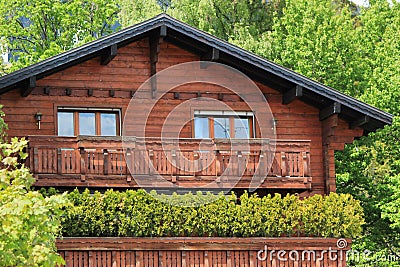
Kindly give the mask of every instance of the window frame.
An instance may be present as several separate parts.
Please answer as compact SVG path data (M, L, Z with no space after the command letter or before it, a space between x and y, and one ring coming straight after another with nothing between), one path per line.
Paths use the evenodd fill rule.
M101 114L116 114L116 132L115 136L121 136L121 128L122 123L121 118L121 109L117 108L100 108L78 107L56 107L56 133L59 137L59 131L58 112L66 112L73 113L74 132L74 136L80 135L79 130L79 113L95 113L95 135L89 135L92 136L110 136L108 135L101 135Z
M214 139L227 139L231 138L236 139L235 134L235 118L247 118L249 125L249 137L244 139L248 139L256 138L255 133L255 126L254 121L255 117L253 112L243 111L236 111L238 112L230 111L212 111L196 110L194 111L192 127L193 131L192 130L192 135L195 139L196 133L195 123L194 121L196 117L204 118L208 118L209 137L207 138ZM215 118L229 118L229 123L230 127L229 132L229 138L215 138ZM236 138L238 139L242 139L244 138Z

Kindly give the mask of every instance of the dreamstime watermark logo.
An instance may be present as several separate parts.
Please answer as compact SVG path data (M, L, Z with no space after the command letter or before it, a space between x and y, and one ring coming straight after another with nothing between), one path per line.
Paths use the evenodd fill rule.
M141 187L172 192L183 190L203 190L214 189L227 194L246 174L250 191L256 189L263 181L262 176L270 168L275 150L275 125L271 110L263 94L255 83L245 75L237 70L223 64L210 62L189 62L172 66L157 73L140 86L131 99L125 114L122 132L123 147L128 168L136 183ZM257 133L257 139L243 138L243 132ZM217 141L212 137L217 137L217 129L226 133L223 139ZM245 168L248 161L253 163L251 173ZM236 131L242 128L241 139L235 138ZM210 136L212 131L215 136Z
M272 261L276 259L280 261L293 261L297 262L301 260L302 261L322 262L327 259L331 261L343 261L346 257L346 251L343 250L349 245L345 239L338 239L335 248L330 247L326 250L311 250L307 249L301 250L282 250L284 249L276 250L274 249L270 250L266 244L263 249L258 251L257 256L258 260L263 261Z
M336 247L330 247L325 250L309 250L311 249L297 250L271 249L265 244L263 249L262 249L257 252L257 257L259 261L268 261L270 262L276 260L283 262L289 261L294 262L304 261L315 262L322 262L331 261L329 262L343 261L356 263L369 262L398 262L400 259L397 255L383 255L378 257L372 252L368 250L365 250L361 252L357 250L351 250L348 246L348 241L342 238L337 240Z

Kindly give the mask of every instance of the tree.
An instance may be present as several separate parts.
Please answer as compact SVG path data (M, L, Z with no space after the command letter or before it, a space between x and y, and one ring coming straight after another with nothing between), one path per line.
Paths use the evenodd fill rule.
M285 1L281 0L265 1L259 1L237 0L233 1L217 0L179 0L175 1L171 1L171 7L167 10L171 15L196 27L219 37L225 40L235 40L239 37L238 33L246 29L247 33L253 36L257 36L264 32L271 30L274 16L277 17L279 13L284 5Z
M4 0L0 0L0 35L5 42L6 47L12 52L12 67L7 69L7 71L12 71L32 64L80 45L87 42L108 34L113 31L117 18L119 8L115 1L97 0L71 0L67 1L53 0L36 0L32 1L22 0L16 0L12 1Z
M121 11L119 17L119 22L124 26L122 27L127 27L151 18L163 12L162 11L161 7L156 0L137 0L133 1L129 0L117 0L120 7L121 7Z
M187 23L195 27L208 32L221 38L227 40L237 40L243 33L243 29L252 36L258 36L260 33L271 30L274 14L277 15L281 11L284 4L284 0L265 1L259 1L237 0L233 1L217 0L166 0L138 1L118 0L121 7L121 24L125 27L152 17L162 12L166 12L175 18Z
M2 118L0 118L0 129L1 136L0 147L1 151L0 156L1 165L0 176L0 266L52 266L63 263L63 259L56 253L55 240L60 233L61 227L60 217L62 213L62 208L67 202L65 195L56 195L49 197L44 197L39 192L30 190L34 180L28 169L20 162L25 159L27 155L24 151L28 141L21 139L13 138L10 143L5 142L4 135L6 127ZM2 112L0 116L5 116Z
M365 232L364 237L356 241L354 247L359 250L367 249L374 252L370 260L365 262L377 266L399 266L394 262L383 261L389 255L400 257L400 220L399 216L400 190L400 118L396 117L393 124L376 133L372 133L351 145L346 146L344 151L336 154L338 190L344 193L350 193L362 202L366 218ZM400 108L397 104L400 96L400 70L398 66L400 51L400 2L389 3L385 0L371 1L370 6L361 10L360 17L360 26L357 30L358 49L363 55L362 60L359 60L360 68L363 72L363 88L358 97L364 101L396 115L400 115Z
M400 2L394 2L391 4L385 0L372 1L371 7L363 11L361 18L361 22L363 26L358 33L358 40L362 40L360 47L364 55L364 77L367 77L366 89L360 97L364 101L384 110L392 113L396 115L400 115L400 109L397 104L400 100L400 92L399 88L400 82L400 70L399 66L400 58Z
M287 0L286 5L280 18L275 17L273 29L268 35L263 37L264 47L259 53L275 62L280 64L313 79L337 89L348 94L355 95L357 90L362 90L357 87L358 82L362 77L357 65L359 60L355 39L354 30L355 20L352 10L349 5L340 1L322 0Z

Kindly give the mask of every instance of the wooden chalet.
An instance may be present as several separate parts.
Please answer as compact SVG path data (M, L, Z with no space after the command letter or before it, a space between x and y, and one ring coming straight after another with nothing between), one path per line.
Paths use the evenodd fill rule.
M214 180L213 189L226 188L224 179L218 180L227 162L242 162L243 176L234 186L234 190L243 190L251 187L250 178L256 171L260 180L258 192L296 192L304 194L325 194L336 190L334 152L341 149L356 138L392 122L391 115L242 49L163 14L72 50L53 57L0 78L0 102L6 115L5 120L9 126L9 136L27 137L29 141L29 166L37 179L36 185L45 187L136 188L135 175L152 175L154 170L172 184L193 188L205 181ZM254 81L269 105L276 125L276 140L267 140L274 143L275 151L267 168L261 165L264 152L261 145L266 141L259 138L257 129L253 130L254 114L240 97L221 87L208 87L199 83L175 88L160 98L155 107L156 115L149 117L146 127L146 137L137 135L135 149L130 150L129 157L123 152L121 138L122 124L129 102L136 91L149 77L170 66L191 61L211 61L225 64L242 72ZM201 170L194 170L190 164L184 168L175 168L168 160L160 147L160 131L163 120L173 108L190 99L195 100L203 96L221 101L238 112L237 118L217 110L203 112L197 108L189 115L192 121L184 125L178 141L186 157L206 162L208 167ZM230 130L230 136L250 139L250 153L243 155L238 151L229 151L226 141L217 128L222 120ZM199 150L199 135L211 141L214 156L211 160ZM243 123L245 129L239 130L235 120ZM147 102L145 98L142 102L145 108ZM199 125L193 122L199 118ZM157 85L152 90L157 91Z
M7 75L0 78L0 100L9 128L8 135L29 138L29 156L27 163L36 178L36 186L69 189L77 187L95 189L140 187L163 190L172 186L194 190L256 190L260 195L277 192L293 192L305 196L312 194L327 194L336 190L334 152L343 149L345 144L392 122L391 115L337 91L163 14L151 19ZM306 249L312 249L320 256L337 244L336 239L300 238L221 238L68 238L58 241L59 252L66 260L66 266L345 266L347 260L343 257L332 259L312 259L296 261L277 259L273 251L292 249L309 253ZM151 76L177 64L197 61L222 63L240 71L253 80L272 113L272 117L264 117L254 113L243 98L220 86L209 86L199 82L176 87L159 97L149 117L144 117L140 111L147 108L159 93L157 80L151 83L150 91L137 106L136 118L146 120L145 136L123 136L124 122L131 99ZM179 113L186 118L177 138L161 140L161 128L172 109L190 100L194 103L191 112ZM273 124L276 133L274 139L261 137L259 128L262 123ZM234 113L212 107L212 100L224 103ZM256 257L267 246L272 249L264 261ZM340 246L340 253L349 249L350 240L345 240L346 246ZM129 148L123 146L124 137L131 140ZM234 185L229 180L237 174L241 175ZM189 159L187 164L176 166L182 159ZM153 180L154 176L164 178L163 183ZM245 143L249 149L245 151L240 147ZM180 153L172 145L179 145ZM229 174L225 175L230 164Z

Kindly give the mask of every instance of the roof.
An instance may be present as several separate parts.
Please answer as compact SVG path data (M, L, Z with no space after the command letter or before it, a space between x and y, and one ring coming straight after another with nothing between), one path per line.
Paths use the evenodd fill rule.
M0 94L13 90L19 86L29 84L33 77L37 80L56 72L94 57L102 55L113 47L120 47L145 37L157 36L163 36L165 40L201 56L205 60L212 60L229 65L241 71L250 77L284 93L284 102L288 103L297 98L320 109L320 116L321 120L330 115L336 113L354 127L358 126L364 128L366 134L391 123L394 116L322 84L238 47L218 38L175 19L165 14L162 14L153 18L94 41L9 74L0 78Z

